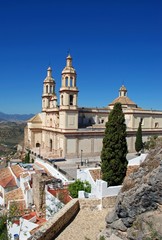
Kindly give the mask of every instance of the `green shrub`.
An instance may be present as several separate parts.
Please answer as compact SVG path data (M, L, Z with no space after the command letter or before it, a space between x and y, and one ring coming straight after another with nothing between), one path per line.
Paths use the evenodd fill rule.
M78 179L73 183L69 184L68 189L70 193L70 194L73 198L77 198L78 196L78 191L84 190L86 192L90 193L91 191L91 186L89 182L87 181L82 181L79 179Z

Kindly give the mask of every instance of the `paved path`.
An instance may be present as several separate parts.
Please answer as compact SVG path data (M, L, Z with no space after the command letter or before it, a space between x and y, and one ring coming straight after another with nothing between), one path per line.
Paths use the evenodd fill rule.
M74 220L55 240L96 240L98 235L105 227L106 221L105 223L105 219L106 215L113 209L94 210L86 209L81 209L80 211Z

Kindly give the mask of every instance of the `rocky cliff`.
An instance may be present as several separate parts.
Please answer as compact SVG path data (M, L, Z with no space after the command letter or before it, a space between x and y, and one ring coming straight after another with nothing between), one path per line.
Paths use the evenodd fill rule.
M124 180L123 186L119 195L114 209L112 213L107 215L106 220L106 228L101 235L103 235L105 240L128 240L162 240L162 144L158 142L155 149L151 150L144 162L140 166L135 168Z

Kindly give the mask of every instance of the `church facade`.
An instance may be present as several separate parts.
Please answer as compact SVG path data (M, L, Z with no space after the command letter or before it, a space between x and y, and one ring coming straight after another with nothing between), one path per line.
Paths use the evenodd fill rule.
M29 149L33 152L40 155L44 158L65 158L88 157L99 156L102 148L102 141L104 136L105 124L108 120L109 114L116 102L120 102L121 103L127 127L127 140L129 152L135 152L135 147L136 133L140 122L142 119L142 126L143 142L147 140L148 136L155 135L162 136L162 111L152 110L145 110L137 106L127 95L127 90L123 84L119 90L119 96L107 106L103 108L96 108L78 107L78 100L77 75L72 63L72 58L69 54L66 59L66 65L62 72L61 83L61 87L59 93L59 102L55 90L55 81L52 76L52 70L49 66L47 70L47 75L43 83L42 106L42 111L29 120L25 129L25 140L24 138L25 147Z

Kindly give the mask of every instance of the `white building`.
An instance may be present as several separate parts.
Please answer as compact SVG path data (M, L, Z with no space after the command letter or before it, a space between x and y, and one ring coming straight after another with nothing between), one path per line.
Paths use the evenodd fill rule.
M55 91L55 81L52 76L52 70L49 66L47 70L47 75L43 83L42 106L42 112L36 115L28 121L25 131L25 146L34 152L46 158L50 157L55 158L61 157L68 158L95 156L99 156L102 148L102 140L104 135L105 125L108 119L108 116L113 107L116 102L121 102L125 117L127 128L127 140L129 152L133 152L135 143L137 129L141 120L142 120L143 141L147 141L148 136L155 135L162 136L162 111L150 110L145 110L137 106L138 105L128 98L127 93L127 89L123 85L119 90L119 96L107 106L103 108L96 108L78 107L78 95L77 80L76 82L77 75L75 70L72 65L72 59L70 55L66 59L66 65L62 72L61 86L59 94L59 104Z

